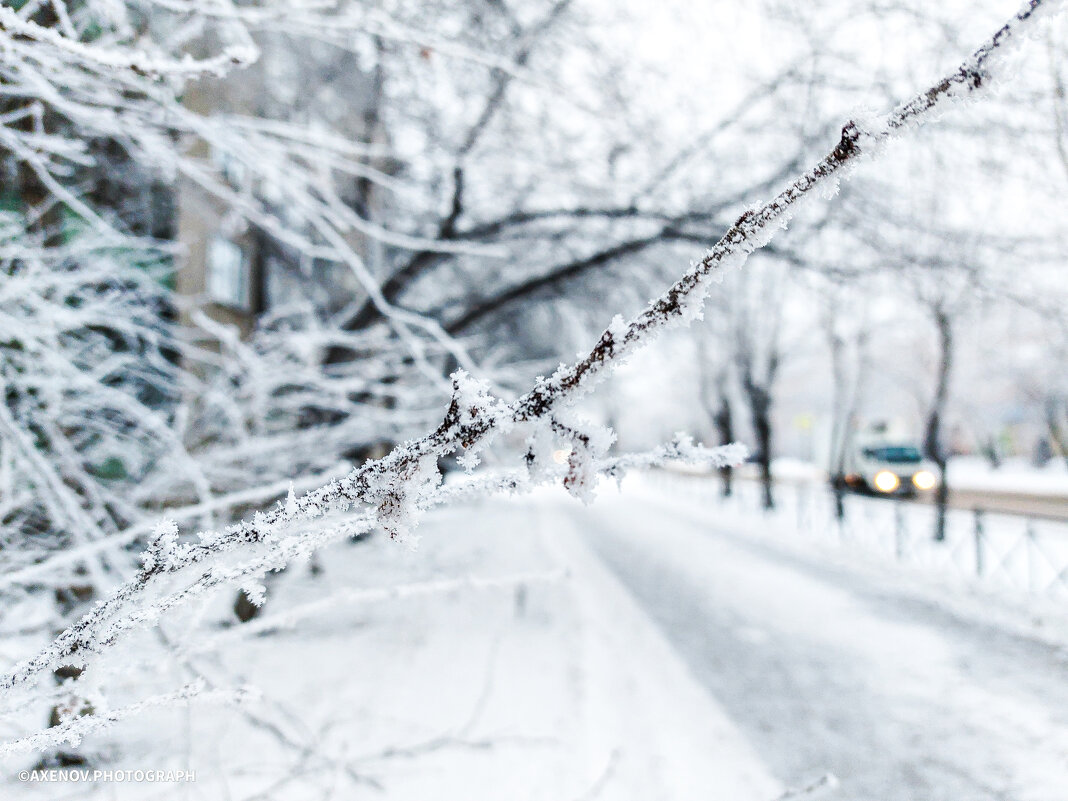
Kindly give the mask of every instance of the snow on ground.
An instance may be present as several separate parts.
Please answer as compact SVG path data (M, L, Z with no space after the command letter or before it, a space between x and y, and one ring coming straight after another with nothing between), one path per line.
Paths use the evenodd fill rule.
M787 786L803 786L832 771L842 786L819 797L833 801L1062 801L1068 781L1068 618L1065 595L1029 593L1027 587L973 580L960 543L926 548L928 528L907 543L910 560L897 559L892 503L869 499L854 510L849 537L829 528L800 486L780 492L781 510L771 515L756 514L750 499L724 505L710 476L655 473L629 478L621 492L605 486L594 506L584 507L557 490L430 514L417 552L382 538L328 548L314 563L294 565L271 584L263 615L248 624L210 627L187 660L215 686L255 685L265 701L238 708L203 704L139 715L87 740L80 750L102 769L194 769L197 781L188 784L26 783L14 778L33 758L3 763L5 799L357 799L715 799L771 801ZM180 682L172 657L156 663L159 684ZM138 681L133 652L130 674L117 683Z
M663 635L583 544L575 517L577 502L541 497L501 500L431 515L420 530L422 543L415 553L384 538L330 548L315 563L292 566L271 585L267 605L254 623L213 631L215 650L190 656L200 671L219 684L249 683L263 691L265 702L239 708L202 705L143 714L86 741L81 750L101 769L195 770L196 782L183 784L27 783L11 779L34 759L4 764L4 799L287 799L355 798L428 799L717 799L766 801L782 791L717 701L698 685ZM305 607L347 593L351 602ZM270 620L293 624L273 631Z
M773 460L772 471L775 479L781 481L806 482L826 482L827 474L825 470L813 463L798 459L785 457ZM757 465L753 464L745 466L754 479L758 475Z
M1006 460L997 470L991 466L988 460L978 457L955 457L950 461L948 471L950 486L971 491L1001 491L1037 495L1068 496L1068 467L1062 459L1052 459L1045 467L1037 468L1025 460L1017 459Z

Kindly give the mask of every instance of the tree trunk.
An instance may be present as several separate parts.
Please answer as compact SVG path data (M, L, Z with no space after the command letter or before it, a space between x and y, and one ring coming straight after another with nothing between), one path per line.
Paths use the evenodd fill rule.
M939 472L939 483L935 494L936 514L934 538L937 542L945 540L947 503L949 492L947 477L947 465L948 455L943 442L943 425L946 406L948 401L949 383L953 360L954 339L951 320L945 309L940 305L935 305L932 310L938 333L939 351L939 362L935 391L928 413L925 432L924 445L927 457L937 465Z
M771 466L772 456L772 433L770 393L762 387L747 381L745 387L749 403L757 449L757 457L761 472L762 507L768 511L775 507Z
M935 495L936 515L934 539L940 542L945 540L949 489L947 481L947 468L946 461L938 462L939 480Z
M725 446L735 441L731 403L723 386L721 390L719 398L719 406L713 418L718 434L720 444ZM721 495L726 498L732 496L733 469L730 465L720 468L721 486Z
M760 459L762 491L762 505L764 509L769 510L773 509L775 505L773 491L773 482L771 466L772 452L771 453L772 432L769 409L763 408L754 421L756 432L757 443L760 450Z
M828 472L833 493L835 518L840 521L845 518L844 497L846 488L845 469L847 454L852 441L852 426L860 404L869 366L867 351L869 332L864 328L855 335L856 366L851 376L846 362L847 354L846 342L838 332L833 318L825 322L831 358L833 388L832 403L832 420L828 466Z
M844 360L844 342L835 329L834 319L829 319L827 325L831 356L833 388L832 403L832 419L830 449L828 469L833 493L835 518L840 521L844 519L844 487L845 435L847 424L845 408L846 384Z
M1049 436L1054 446L1060 453L1062 459L1068 464L1068 436L1061 424L1061 409L1068 409L1068 403L1060 399L1049 397L1046 402L1046 419Z
M844 498L844 490L841 482L836 480L833 486L833 495L835 519L839 521L843 521L845 517Z
M751 362L745 358L741 372L742 385L749 408L757 449L757 460L761 470L762 506L766 511L775 508L771 463L772 459L773 430L771 418L772 402L771 388L778 366L778 357L774 353L769 359L764 382L757 381L753 375Z

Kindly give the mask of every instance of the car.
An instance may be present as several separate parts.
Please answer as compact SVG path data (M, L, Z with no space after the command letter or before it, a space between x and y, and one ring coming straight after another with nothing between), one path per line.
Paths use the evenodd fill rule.
M852 450L847 461L844 481L849 488L885 496L911 497L917 493L933 490L938 484L936 473L930 464L925 461L919 448L910 443L881 441L862 443Z

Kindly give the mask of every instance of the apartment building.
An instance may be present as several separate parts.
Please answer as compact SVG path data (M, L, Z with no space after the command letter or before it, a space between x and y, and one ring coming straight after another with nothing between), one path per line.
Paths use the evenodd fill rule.
M266 312L301 300L326 311L335 311L351 301L359 289L348 267L310 258L285 246L263 229L231 212L227 203L187 178L180 180L177 195L177 237L186 253L177 274L176 290L216 320L236 326L244 336L251 332L258 318ZM377 137L375 78L360 70L353 55L324 45L314 54L298 52L283 35L260 40L261 56L255 65L222 78L206 78L190 84L182 100L192 110L204 115L242 115L300 123L319 122L364 142ZM240 138L235 136L233 152L226 152L200 141L190 143L190 153L212 167L235 193L251 193L269 208L272 188L249 176ZM363 189L353 185L353 202L359 202ZM365 244L355 240L351 243L359 252Z

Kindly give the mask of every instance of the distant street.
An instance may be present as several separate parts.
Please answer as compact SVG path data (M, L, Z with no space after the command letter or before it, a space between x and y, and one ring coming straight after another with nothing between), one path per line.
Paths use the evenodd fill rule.
M1010 491L957 489L951 487L948 504L951 508L967 510L979 509L987 512L1011 514L1041 518L1068 521L1068 496ZM913 499L896 500L897 502L916 503L933 503L933 495L929 493ZM799 483L800 479L777 479L776 483L792 485ZM750 476L742 475L738 477L744 481L751 481L756 479ZM803 483L823 484L813 479L804 479ZM709 481L718 483L718 477L709 476Z
M842 788L825 797L847 801L1064 801L1068 794L1068 652L956 615L898 590L872 586L848 571L784 554L746 538L744 532L719 528L712 517L679 510L669 502L623 498L596 505L581 520L589 544L635 597L687 663L695 677L728 712L776 777L795 786L831 771L841 779Z
M989 512L1015 514L1060 520L1068 520L1068 497L1061 496L992 491L964 490L951 490L948 503L952 508L965 509L981 509ZM931 498L925 498L922 502L931 502Z

